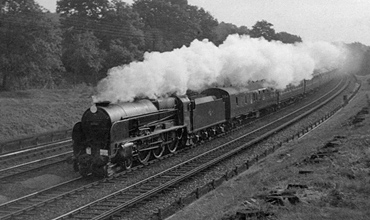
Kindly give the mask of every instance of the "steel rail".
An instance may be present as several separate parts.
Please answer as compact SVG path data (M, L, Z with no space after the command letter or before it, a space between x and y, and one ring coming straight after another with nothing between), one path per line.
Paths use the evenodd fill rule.
M65 162L66 162L66 158L69 156L72 156L72 151L68 151L63 153L44 158L20 164L10 167L5 168L0 170L0 181L2 181L6 179L11 177L29 172L43 168L53 165L59 164Z
M95 186L94 188L98 187L99 182L100 183L106 183L106 181L112 182L115 181L122 181L122 179L126 178L130 178L130 175L135 175L134 172L127 172L129 173L124 173L116 175L116 176L103 181L99 181L89 184L77 189L75 189L65 193L55 192L56 190L52 187L46 190L50 190L54 196L55 197L46 200L44 199L38 199L36 200L40 200L34 204L28 204L28 206L15 212L7 214L6 216L0 216L0 219L10 219L22 216L27 216L27 212L46 205L52 202L58 201L58 199L62 199L62 198L66 199L72 195L76 194L76 192L80 192L86 190ZM0 209L1 211L1 207L5 207L0 205ZM135 186L137 184L135 184L131 186ZM8 205L11 201L7 203ZM60 195L56 195L54 194L59 194Z
M35 207L39 207L63 197L67 195L71 194L72 191L75 191L75 184L82 183L80 184L86 185L86 179L82 178L83 177L78 177L48 188L19 198L14 200L9 201L0 205L0 219L11 219L15 216L31 210ZM71 184L74 187L70 187Z
M30 149L22 150L18 152L13 152L8 154L0 155L0 166L3 169L9 166L15 166L15 164L19 164L23 162L24 161L31 161L33 157L37 159L42 157L55 155L56 152L65 152L66 150L70 151L71 149L71 140L66 140L62 141L59 141L45 145L39 146L40 147Z
M26 137L18 139L9 140L4 142L0 142L0 155L17 151L27 149L35 148L41 145L39 144L43 144L42 145L55 142L57 140L61 141L67 139L69 139L70 135L71 135L72 129L64 129L66 130L50 131L52 132L43 133Z
M76 189L64 192L60 192L59 188L65 187L65 185L69 184L75 180L68 181L46 189L8 202L0 205L0 210L2 209L6 211L0 211L0 219L4 219L9 217L3 215L4 213L9 216L17 215L30 210L33 208L39 207L45 204L55 201L59 198L66 197L75 194L76 191L82 191L85 189L89 188L94 185L97 185L99 181L92 182L81 187ZM41 195L43 196L52 190L54 196L50 198L44 199L40 199ZM250 124L250 122L231 131L232 132ZM185 149L177 151L172 155L180 153ZM262 120L264 117L257 119L251 122ZM12 207L12 212L8 211L9 207ZM37 202L30 204L30 200ZM118 175L127 175L125 172ZM60 194L56 195L55 191L58 191ZM32 148L26 151L32 151ZM270 114L266 114L267 117ZM171 156L170 154L166 156ZM78 180L81 178L77 178L79 179L75 179Z
M72 218L77 219L83 218L96 219L105 219L120 213L125 209L134 205L170 187L175 185L188 178L220 162L262 140L263 140L304 117L321 107L341 93L348 85L348 83L339 91L332 95L331 94L343 83L339 83L337 87L323 97L331 96L327 100L322 102L309 110L305 110L310 106L320 101L318 100L313 102L283 117L239 138L229 142L189 160L181 163L173 167L112 194L104 197L94 202L90 203L59 217L54 219L55 220ZM248 142L236 148L230 147L229 149L230 144L235 144L237 141Z
M5 160L9 158L32 152L36 152L40 150L44 150L45 148L52 147L56 145L70 144L72 143L71 139L67 139L67 140L56 141L54 142L41 145L36 146L38 147L23 149L4 154L1 154L0 157L1 160Z

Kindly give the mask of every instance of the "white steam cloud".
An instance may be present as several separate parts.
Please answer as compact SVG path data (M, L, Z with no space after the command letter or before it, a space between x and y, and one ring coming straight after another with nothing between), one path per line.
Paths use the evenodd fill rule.
M156 98L175 93L179 95L185 94L188 88L197 91L212 86L221 86L225 85L244 86L249 82L264 79L267 85L279 89L285 88L289 84L298 84L301 80L312 78L314 70L323 71L342 67L346 55L344 47L325 42L286 44L279 42L269 42L263 39L255 39L244 36L232 35L227 38L223 44L217 47L207 40L200 41L196 40L192 42L190 46L163 53L155 52L145 53L143 62L134 62L127 65L115 67L109 70L107 77L98 83L97 89L99 93L93 97L93 102L106 101L116 102L121 101L131 101L138 97Z

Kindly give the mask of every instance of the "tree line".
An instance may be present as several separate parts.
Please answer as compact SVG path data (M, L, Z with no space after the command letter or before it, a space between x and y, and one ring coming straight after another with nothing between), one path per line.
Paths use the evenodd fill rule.
M3 0L0 4L0 90L12 90L32 88L53 88L65 85L82 83L95 84L102 78L106 76L107 70L116 66L142 60L145 52L157 51L162 52L189 45L194 39L202 40L207 38L216 45L221 44L229 34L249 35L254 38L262 37L269 41L273 40L285 43L293 43L302 41L301 37L284 32L276 33L272 24L264 20L256 22L254 26L250 28L217 21L211 14L204 9L188 4L188 0L134 0L132 6L120 0L57 0L57 13L50 13L33 0Z

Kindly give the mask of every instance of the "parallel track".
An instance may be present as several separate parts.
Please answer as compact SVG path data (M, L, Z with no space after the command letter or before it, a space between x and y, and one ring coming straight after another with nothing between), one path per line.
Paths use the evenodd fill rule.
M11 177L12 177L26 173L36 171L42 168L48 167L66 162L66 158L72 156L72 151L68 151L63 153L48 157L20 164L2 169L0 169L0 181L6 181Z
M23 213L31 210L35 207L42 206L53 201L55 201L62 197L66 194L72 190L76 189L79 185L84 186L89 180L84 179L80 177L57 185L41 191L16 199L0 205L0 219L13 219L13 217Z
M55 219L92 219L96 220L101 219L106 219L114 217L125 216L125 211L130 212L129 208L145 201L165 190L174 187L178 184L203 171L240 152L249 148L253 145L265 139L288 126L304 117L334 98L344 90L347 84L338 92L334 89L323 97L323 98L301 108L287 115L256 130L202 154L194 158L177 165L171 168L121 190L96 201L79 208ZM326 101L322 100L326 97ZM316 104L321 102L321 104Z
M8 181L12 177L26 173L32 172L38 170L42 168L51 166L66 162L66 159L72 157L71 144L71 140L65 140L56 142L42 145L37 147L7 154L0 155L0 181Z
M167 187L172 186L177 183L216 163L231 155L230 150L230 143L203 154L191 160L187 161L172 168L126 188L117 193L113 194L60 217L59 219L63 219L71 217L79 219L80 217L83 218L97 217L97 213L93 210L98 209L101 214L97 219L105 218L107 215L111 216L119 210L132 206L137 202L141 201L163 190ZM72 196L81 191L89 189L95 190L101 185L109 184L111 182L116 182L128 180L131 175L135 175L135 172L129 172L129 173L118 175L106 180L93 183L71 191L65 186L71 183L62 184L40 192L33 195L24 197L14 201L9 202L0 206L0 219L27 218L33 214L28 211L34 212L40 208L52 202L63 200L68 201L68 197ZM267 127L263 127L255 132L251 132L241 139L235 141L254 143L260 138L254 139L260 135L263 139L266 135ZM276 124L272 124L268 127L276 127ZM233 141L233 145L241 145ZM302 110L294 114L301 114ZM219 156L227 152L226 156ZM89 214L84 214L86 209ZM120 198L117 204L116 198ZM289 118L293 118L292 114ZM282 123L281 121L276 123ZM260 134L264 134L262 137Z
M11 166L17 163L25 161L29 161L33 159L37 160L40 156L40 158L44 158L46 156L50 156L54 155L59 152L61 152L70 151L72 143L71 139L67 139L67 140L56 141L51 143L40 145L36 147L32 148L25 149L10 153L0 155L0 169Z

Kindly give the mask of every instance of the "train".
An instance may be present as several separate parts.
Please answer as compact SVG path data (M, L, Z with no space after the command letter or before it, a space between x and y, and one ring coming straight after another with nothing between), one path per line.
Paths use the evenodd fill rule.
M259 117L264 113L274 111L297 100L314 90L327 83L334 78L334 71L323 74L316 74L311 80L303 80L296 86L290 85L282 90L277 90L263 86L262 81L252 82L247 87L214 87L205 89L198 93L189 93L185 95L175 95L155 100L144 98L129 102L119 102L115 103L105 102L95 103L83 113L81 120L74 125L72 133L73 149L73 164L74 170L84 176L107 176L120 170L130 169L134 163L147 164L151 159L160 158L169 153L173 153L184 146L195 145L213 138L228 131L250 119Z

